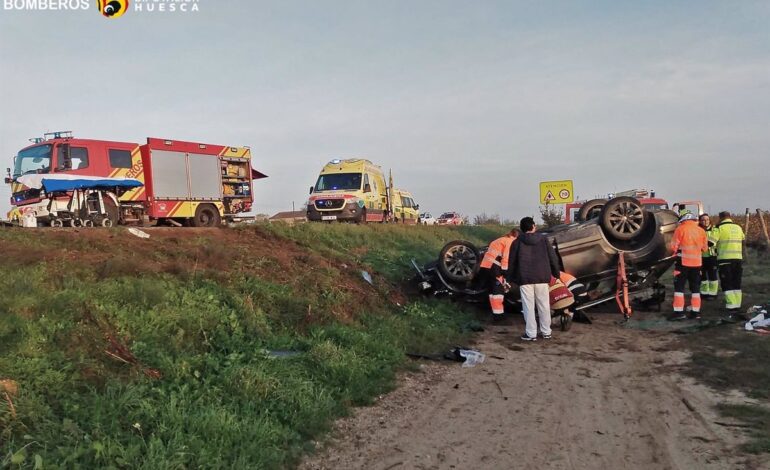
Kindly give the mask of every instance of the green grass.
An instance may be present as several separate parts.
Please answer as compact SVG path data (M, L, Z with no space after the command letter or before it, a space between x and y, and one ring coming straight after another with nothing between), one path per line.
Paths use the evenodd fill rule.
M411 277L408 259L431 260L446 240L466 237L483 244L498 234L481 228L452 229L425 227L318 225L274 226L208 233L195 238L154 238L145 244L128 239L117 229L93 238L87 234L0 230L0 247L10 254L0 264L0 378L18 382L19 394L12 397L16 415L0 393L0 467L49 468L291 468L329 428L333 420L393 387L395 374L405 365L405 352L433 354L467 338L473 315L450 303L430 301L393 302L400 290L397 281ZM308 252L307 267L291 268L305 256L298 254L288 266L268 255L255 256L253 250L283 250L293 246ZM363 267L375 270L375 289L368 286L355 273ZM127 363L107 353L112 343L128 349ZM267 351L275 349L298 351L296 356L274 359ZM219 237L244 239L243 246L223 247Z

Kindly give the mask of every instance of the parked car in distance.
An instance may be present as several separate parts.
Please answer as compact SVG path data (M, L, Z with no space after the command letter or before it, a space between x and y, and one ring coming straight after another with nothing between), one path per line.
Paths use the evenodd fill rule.
M459 213L455 212L446 212L441 214L437 221L437 225L461 225L464 223L462 218Z
M420 223L423 225L435 225L437 221L436 218L433 217L431 213L421 213L420 216Z

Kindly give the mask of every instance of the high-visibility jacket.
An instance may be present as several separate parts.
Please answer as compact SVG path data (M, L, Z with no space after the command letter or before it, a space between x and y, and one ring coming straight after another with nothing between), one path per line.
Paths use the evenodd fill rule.
M693 220L688 220L680 224L675 231L672 240L671 245L673 252L679 256L681 261L681 266L694 267L702 267L702 253L708 249L706 232Z
M708 228L704 229L707 235L707 242L709 242L709 246L707 251L701 256L704 258L708 258L716 256L716 246L718 239L718 228L711 224Z
M734 223L731 219L725 219L718 224L716 252L717 251L717 260L743 260L743 242L745 238L744 232L739 225Z
M509 260L510 246L516 239L511 236L506 236L496 239L490 243L479 267L491 269L493 265L499 266L499 268L505 271L508 270Z
M568 288L575 298L579 300L583 300L587 297L585 285L579 281L578 281L576 277L564 271L560 271L559 280Z

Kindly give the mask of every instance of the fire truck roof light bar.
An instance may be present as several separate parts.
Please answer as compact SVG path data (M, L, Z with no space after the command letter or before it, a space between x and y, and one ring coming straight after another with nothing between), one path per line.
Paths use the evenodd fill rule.
M69 139L73 138L73 131L56 131L54 132L50 132L44 133L44 140L61 139Z

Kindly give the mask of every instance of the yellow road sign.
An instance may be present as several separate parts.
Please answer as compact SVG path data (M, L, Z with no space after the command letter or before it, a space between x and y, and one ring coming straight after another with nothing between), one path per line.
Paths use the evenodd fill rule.
M548 181L540 183L540 202L544 204L557 204L570 203L574 201L574 197L573 184L572 180L563 180L561 181Z

